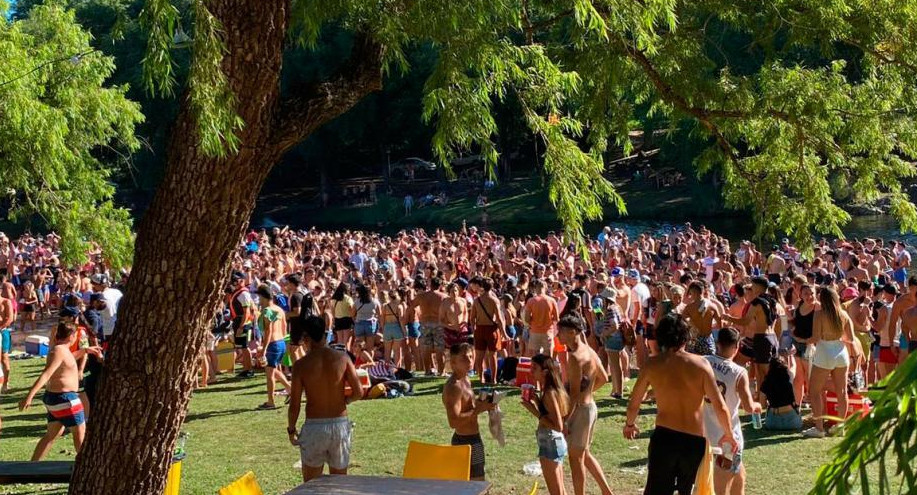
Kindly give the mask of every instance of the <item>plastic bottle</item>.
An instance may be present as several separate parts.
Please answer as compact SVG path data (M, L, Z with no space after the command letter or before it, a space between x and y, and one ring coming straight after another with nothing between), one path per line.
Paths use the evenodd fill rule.
M762 418L760 413L756 412L752 414L752 423L753 429L758 430L762 429L763 427L763 423Z
M538 477L542 476L542 471L541 466L539 461L533 461L523 465L523 473L528 476L534 476Z

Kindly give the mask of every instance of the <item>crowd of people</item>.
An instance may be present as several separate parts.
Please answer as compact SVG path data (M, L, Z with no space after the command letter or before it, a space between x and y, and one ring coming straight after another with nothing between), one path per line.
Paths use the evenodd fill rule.
M635 438L640 403L650 400L657 404L656 427L651 438L646 493L688 493L708 443L723 448L715 460L716 494L743 493L745 483L739 410L764 417L763 428L801 431L808 438L837 433L824 424L826 393L837 399L837 415L847 415L848 397L887 376L917 347L917 279L907 279L912 256L903 242L882 239L822 240L805 252L786 239L762 251L749 240L734 244L703 227L685 226L633 236L609 227L580 246L560 234L508 238L472 227L455 232L413 230L386 237L375 233L302 231L285 228L249 232L239 245L223 307L215 316L206 354L201 361L201 387L217 379L219 342L233 341L245 378L263 367L267 381L265 409L274 409L276 395L288 395L290 440L301 449L304 480L319 475L325 463L333 473L346 473L350 449L350 424L346 419L346 403L360 397L359 368L384 376L396 372L449 376L442 397L454 444L472 445L471 477L484 478L486 459L476 417L494 406L475 397L471 380L493 385L506 376L506 363L529 357L539 392L525 395L522 406L538 419L536 442L549 493L564 493L563 461L568 458L575 494L584 493L587 472L604 494L612 491L590 446L597 415L595 393L608 382L614 400L631 393L623 436ZM21 331L53 309L60 311L47 369L30 391L24 407L44 384L51 442L63 427L80 428L92 399L89 382L80 390L73 384L88 382L115 319L120 292L110 280L127 281L127 272L111 273L97 252L84 267L62 268L56 257L56 236L0 239L0 328L4 328L3 374L9 377L9 334L17 320ZM296 430L303 394L306 398L306 422ZM803 431L803 416L811 409L813 426ZM625 386L634 371L638 378L631 391Z

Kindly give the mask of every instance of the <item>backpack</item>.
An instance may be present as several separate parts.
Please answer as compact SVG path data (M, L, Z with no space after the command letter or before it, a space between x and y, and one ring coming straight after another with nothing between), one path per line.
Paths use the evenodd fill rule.
M765 315L767 325L770 326L774 323L777 317L777 304L775 299L771 296L767 294L762 294L756 298L752 303L761 306L761 307Z

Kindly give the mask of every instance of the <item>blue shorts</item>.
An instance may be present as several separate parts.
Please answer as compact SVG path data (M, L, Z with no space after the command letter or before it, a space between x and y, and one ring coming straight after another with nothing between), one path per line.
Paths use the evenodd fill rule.
M412 322L406 325L407 333L407 338L418 338L421 336L420 323L418 322Z
M515 326L509 325L506 330L507 334L511 340L516 338L517 334L517 330L516 330Z
M908 343L909 345L908 339L905 333L901 333L899 337L899 346L902 352L903 351L908 351L909 348Z
M11 328L8 328L0 330L0 336L2 336L2 343L0 343L0 353L7 354L11 353Z
M893 275L894 280L900 284L904 284L907 280L908 275L907 268L901 268L894 270Z
M383 338L385 342L400 340L404 339L404 331L399 323L386 323L383 328Z
M376 324L372 321L367 320L363 321L357 321L355 324L355 337L360 338L368 338L373 336L376 329Z
M286 349L286 341L280 340L269 343L264 352L265 357L268 367L279 368Z
M612 334L604 338L604 343L605 349L611 351L616 351L621 352L624 348L624 342L622 333L617 331Z
M538 457L543 458L558 463L562 463L567 454L567 443L563 433L547 428L539 427L536 432L536 437L538 448Z
M62 424L66 427L75 427L85 423L84 408L77 392L64 392L58 393L46 391L42 399L48 413L47 418L48 423L58 422Z

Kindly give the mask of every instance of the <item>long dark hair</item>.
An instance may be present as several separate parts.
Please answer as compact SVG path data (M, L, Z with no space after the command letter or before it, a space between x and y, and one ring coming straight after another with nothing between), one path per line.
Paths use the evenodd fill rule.
M362 304L369 304L372 300L369 288L365 285L358 285L357 290L358 296Z
M345 295L348 290L348 285L342 281L337 287L332 295L331 299L337 301L342 301Z
M546 372L543 387L544 393L551 392L555 393L560 405L561 413L566 414L570 409L570 398L563 384L562 377L557 362L552 358L544 354L538 354L532 357L532 363L536 364Z

